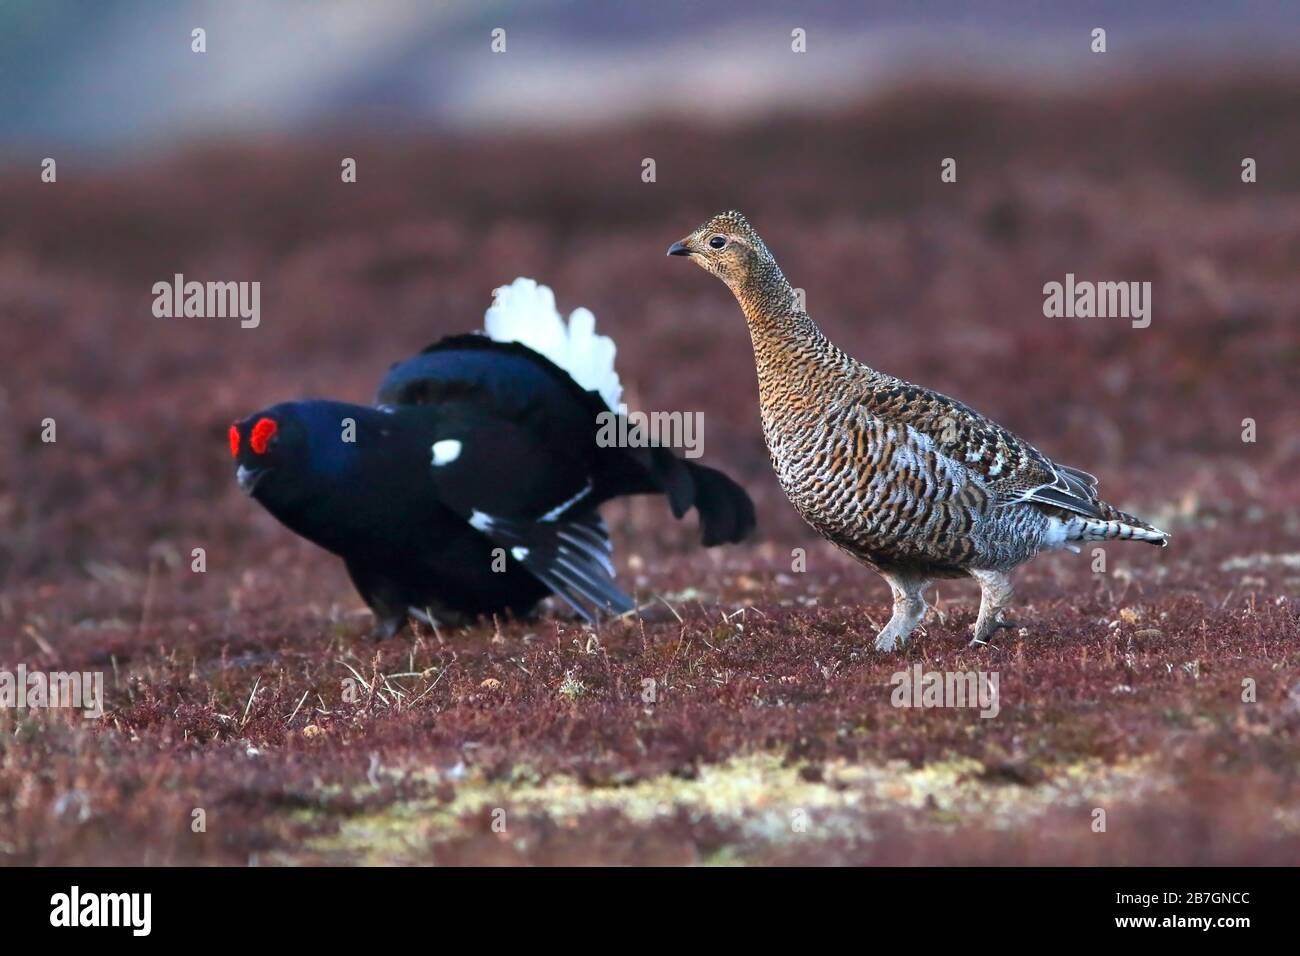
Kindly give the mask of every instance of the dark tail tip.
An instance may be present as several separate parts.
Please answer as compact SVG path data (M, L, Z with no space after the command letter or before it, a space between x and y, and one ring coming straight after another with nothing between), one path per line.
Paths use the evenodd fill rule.
M756 528L756 515L753 502L741 486L720 471L688 461L687 465L695 486L694 503L700 518L703 544L708 547L726 543L738 543L748 537Z

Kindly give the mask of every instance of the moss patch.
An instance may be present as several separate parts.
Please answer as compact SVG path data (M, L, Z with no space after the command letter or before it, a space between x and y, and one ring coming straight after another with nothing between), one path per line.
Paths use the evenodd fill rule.
M507 841L513 831L544 822L559 829L579 831L598 818L604 826L612 813L633 828L676 824L684 818L730 831L735 842L701 863L741 863L786 844L803 845L820 841L861 842L873 840L873 816L901 817L911 829L942 829L980 820L990 828L1026 827L1047 812L1075 807L1083 820L1092 805L1153 794L1170 785L1136 760L1117 767L1091 761L1064 767L1032 786L1004 781L977 760L958 758L914 768L901 761L861 765L836 760L824 765L790 765L775 755L763 753L735 757L717 765L703 767L691 778L665 774L623 786L593 787L571 775L553 775L540 782L521 770L510 781L491 781L478 774L459 780L450 799L436 793L446 782L445 775L425 770L386 772L406 786L416 781L429 794L387 803L371 811L332 819L319 811L301 813L300 822L331 832L308 839L303 848L306 858L342 863L382 864L427 862L436 857L438 843L458 839L481 823Z

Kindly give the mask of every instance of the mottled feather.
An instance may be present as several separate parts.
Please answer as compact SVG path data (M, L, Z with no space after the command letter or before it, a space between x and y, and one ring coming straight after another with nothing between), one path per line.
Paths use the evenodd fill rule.
M1055 463L1018 436L957 400L869 368L831 343L805 312L762 239L739 212L717 215L669 250L671 255L687 255L730 287L746 316L755 356L763 430L779 482L802 517L829 541L884 574L895 591L895 617L877 640L877 647L891 647L914 627L925 607L921 592L933 578L968 574L979 579L985 598L976 640L986 638L1011 592L1005 573L1047 548L1072 547L1071 542L1133 538L1164 546L1168 535L1100 500L1093 475Z

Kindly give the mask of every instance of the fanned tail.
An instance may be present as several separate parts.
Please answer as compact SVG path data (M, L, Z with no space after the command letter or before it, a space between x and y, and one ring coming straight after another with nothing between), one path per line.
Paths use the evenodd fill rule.
M583 389L598 393L611 410L619 410L623 390L614 366L615 344L609 337L595 334L595 316L585 308L574 309L566 324L557 309L552 289L522 276L494 291L494 301L484 317L487 335L497 342L514 342L534 350L568 373ZM645 471L634 477L625 475L624 493L661 492L666 495L677 518L694 506L699 514L704 546L740 542L753 531L756 521L753 503L745 491L720 471L679 458L666 448L626 449L627 457Z
M485 313L485 331L492 340L503 342L517 342L541 354L567 372L584 389L598 392L611 409L616 409L621 399L622 389L614 364L616 346L610 337L595 334L595 316L585 308L575 309L570 315L567 326L557 309L552 289L531 279L519 276L509 285L494 289L494 302Z

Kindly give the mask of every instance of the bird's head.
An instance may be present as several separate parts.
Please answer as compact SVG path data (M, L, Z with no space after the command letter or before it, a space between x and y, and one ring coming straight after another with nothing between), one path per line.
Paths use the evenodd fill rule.
M715 215L686 237L669 247L667 255L688 257L701 267L721 279L738 299L748 316L763 312L788 313L802 311L795 303L793 292L773 257L756 231L742 214L734 210Z
M286 403L265 409L231 425L228 432L230 451L236 465L236 478L240 487L246 494L263 499L284 481L276 480L301 469L308 457L308 430L292 404Z
M685 256L726 283L733 291L742 285L749 276L772 259L757 233L742 214L734 210L715 215L686 237L669 247L667 254L671 256Z

